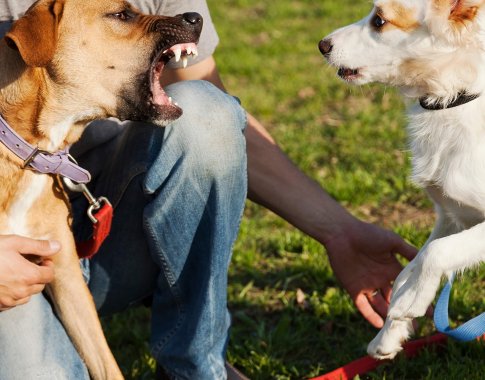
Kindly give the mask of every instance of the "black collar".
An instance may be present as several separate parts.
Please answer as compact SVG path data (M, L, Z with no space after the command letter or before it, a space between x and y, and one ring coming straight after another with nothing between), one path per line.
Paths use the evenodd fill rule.
M440 110L447 109L459 106L465 104L474 100L478 98L481 94L468 94L464 91L457 94L458 95L454 101L446 105L444 105L442 101L435 102L431 104L426 103L427 97L423 97L419 99L419 103L421 107L427 110Z

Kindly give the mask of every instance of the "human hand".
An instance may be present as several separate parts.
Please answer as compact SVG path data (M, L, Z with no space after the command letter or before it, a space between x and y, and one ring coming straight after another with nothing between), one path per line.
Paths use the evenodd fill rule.
M53 280L54 276L54 266L51 257L60 250L60 245L57 241L37 240L14 235L0 235L0 311L6 310L19 305L27 303L32 295L36 294L42 291L47 283Z
M382 317L386 315L391 296L393 282L402 269L402 267L394 255L399 254L411 261L416 256L417 250L408 244L400 237L392 232L356 219L352 221L341 228L339 233L331 237L325 244L333 270L337 278L350 295L360 313L375 327L381 328L384 322Z

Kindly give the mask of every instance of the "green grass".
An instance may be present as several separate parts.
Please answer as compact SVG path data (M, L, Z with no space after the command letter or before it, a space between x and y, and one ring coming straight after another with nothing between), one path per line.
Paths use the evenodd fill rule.
M222 41L215 55L223 78L230 92L240 97L245 107L265 124L286 152L300 167L357 216L392 229L417 246L423 244L433 225L431 205L422 191L409 182L409 156L406 145L404 105L396 91L379 86L349 87L337 79L334 70L327 67L317 48L318 41L334 29L363 17L370 9L370 1L288 0L265 2L253 0L209 0L210 7ZM301 379L322 374L364 355L366 345L376 332L357 312L345 292L340 289L333 276L323 247L265 209L248 202L230 271L229 303L234 318L228 359L253 379ZM398 359L360 378L380 379L483 379L484 343L461 344L452 342L446 350L427 351L413 360ZM154 366L147 347L149 312L145 309L137 309L104 322L111 345L128 379L151 379ZM459 323L485 310L483 295L485 272L484 268L468 275L454 287L452 320ZM418 335L432 334L434 328L429 321L422 320ZM305 302L296 302L297 293L305 295Z

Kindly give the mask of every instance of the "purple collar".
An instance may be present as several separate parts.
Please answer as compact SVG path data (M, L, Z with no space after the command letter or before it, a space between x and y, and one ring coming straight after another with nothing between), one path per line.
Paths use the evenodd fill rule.
M23 168L28 167L38 172L45 174L57 174L70 179L78 183L88 183L91 178L90 173L76 164L69 155L68 148L64 150L53 153L40 150L36 147L31 146L10 127L0 114L0 142L4 144L7 148L23 161Z

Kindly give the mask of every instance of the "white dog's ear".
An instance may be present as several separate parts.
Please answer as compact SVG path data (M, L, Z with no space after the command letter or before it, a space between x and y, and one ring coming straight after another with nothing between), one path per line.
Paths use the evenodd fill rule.
M484 2L481 0L451 0L451 5L449 17L450 21L463 25L474 20L480 7Z
M452 10L455 10L460 2L460 0L451 0L450 5L451 5L451 9L450 13L454 11Z
M27 65L35 67L44 67L51 61L54 55L57 42L57 30L63 9L63 1L50 0L48 1L40 1L36 3L27 11L25 15L15 22L10 30L5 37L7 43L10 47L18 50Z
M480 8L485 2L484 0L432 0L432 5L426 18L426 22L432 33L438 37L442 37L451 42L458 42L475 37L474 32L476 28L473 25Z

